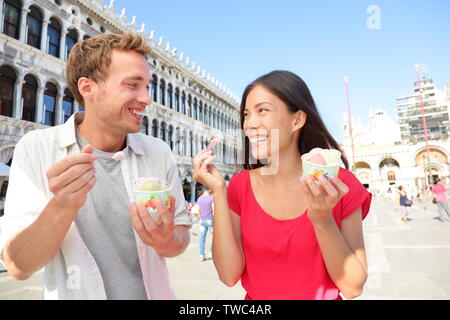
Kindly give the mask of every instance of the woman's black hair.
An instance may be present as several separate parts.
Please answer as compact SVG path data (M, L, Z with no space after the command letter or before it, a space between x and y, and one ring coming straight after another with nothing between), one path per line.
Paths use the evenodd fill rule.
M240 108L241 126L243 130L244 120L244 111L247 97L250 91L256 86L261 85L272 92L286 104L290 112L294 113L301 110L307 115L307 119L301 130L298 142L298 149L301 155L307 153L314 148L335 149L341 152L341 158L346 170L349 166L346 156L339 145L329 132L321 118L309 89L304 81L298 76L292 72L276 70L262 76L257 79L247 86L243 94ZM265 165L258 160L256 162L250 151L250 145L248 137L245 135L243 148L244 152L244 160L243 169L253 169L261 167Z

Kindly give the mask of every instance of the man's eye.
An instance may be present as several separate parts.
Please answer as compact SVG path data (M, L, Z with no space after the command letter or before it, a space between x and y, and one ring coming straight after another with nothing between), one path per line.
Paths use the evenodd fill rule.
M129 84L128 85L128 86L133 88L137 88L138 85L135 83L131 83Z

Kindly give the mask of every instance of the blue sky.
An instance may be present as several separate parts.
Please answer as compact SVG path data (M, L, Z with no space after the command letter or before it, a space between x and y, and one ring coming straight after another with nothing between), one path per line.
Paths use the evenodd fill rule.
M290 70L302 77L309 87L327 126L340 143L342 135L342 117L347 108L343 76L348 74L352 114L367 123L369 108L382 107L395 119L395 97L411 94L416 75L412 64L423 62L428 68L428 73L438 87L443 89L443 83L450 81L450 0L421 1L415 0L389 0L377 1L353 0L327 1L280 0L274 1L238 0L216 1L199 0L185 1L180 0L164 1L116 0L115 5L118 14L125 6L129 22L135 14L138 26L145 22L147 34L154 29L157 40L161 36L186 57L195 62L240 97L246 85L261 75L275 69ZM367 22L373 15L366 10L371 5L378 6L380 15L380 29L368 29Z

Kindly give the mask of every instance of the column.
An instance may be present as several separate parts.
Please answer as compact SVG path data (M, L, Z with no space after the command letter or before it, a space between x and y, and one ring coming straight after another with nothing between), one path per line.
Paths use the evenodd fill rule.
M14 100L13 111L13 118L17 119L21 119L22 113L22 109L23 105L22 100L22 87L24 82L22 79L22 74L19 74L19 77L15 84Z
M36 123L43 124L44 120L44 96L45 86L41 86L37 89L36 100L36 117L35 121Z
M55 125L58 125L63 124L63 115L62 108L63 92L58 92L58 94L56 98L55 115Z
M43 21L42 25L41 42L40 49L45 53L47 53L48 47L47 49L48 39L48 27L49 21L46 17Z
M68 28L64 25L63 26L61 32L60 50L59 55L59 56L61 60L66 61L66 37Z
M3 1L0 6L0 33L4 32L3 31L3 27L4 15L3 17L4 11L4 1Z
M20 29L20 35L19 40L25 43L26 42L27 34L27 15L29 11L28 8L22 8L21 12Z
M193 203L195 202L195 188L196 190L195 186L196 184L195 180L193 180L190 182L191 188L191 195L190 202Z

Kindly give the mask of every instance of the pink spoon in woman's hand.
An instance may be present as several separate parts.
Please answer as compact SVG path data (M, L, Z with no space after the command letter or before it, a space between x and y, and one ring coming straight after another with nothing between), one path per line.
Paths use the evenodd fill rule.
M212 139L209 145L207 146L206 151L211 151L217 144L219 140L217 138L213 138L215 139Z

